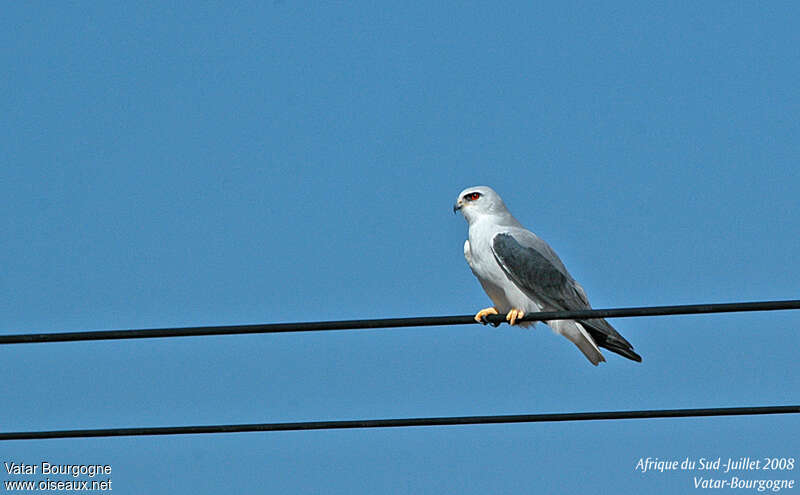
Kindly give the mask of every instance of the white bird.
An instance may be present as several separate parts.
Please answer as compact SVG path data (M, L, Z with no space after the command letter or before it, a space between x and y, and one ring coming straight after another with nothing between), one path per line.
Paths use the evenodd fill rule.
M486 324L485 317L490 314L505 314L509 324L527 327L535 322L518 321L528 312L581 310L592 309L581 285L573 279L557 255L547 243L521 225L511 214L498 194L488 186L477 186L465 189L459 195L453 211L460 211L469 224L468 240L464 243L464 255L470 267L495 306L478 311L475 317L476 321ZM634 361L641 362L641 357L635 353L632 346L606 320L597 318L581 320L551 320L544 323L574 343L593 365L605 360L598 347L603 347Z

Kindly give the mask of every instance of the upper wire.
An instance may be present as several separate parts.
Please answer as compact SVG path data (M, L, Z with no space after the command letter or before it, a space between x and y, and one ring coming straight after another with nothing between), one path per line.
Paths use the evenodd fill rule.
M0 344L15 344L128 339L250 334L369 329L407 327L456 325L477 323L472 315L366 319L306 322L160 328L113 330L102 330L44 333L29 333L0 335ZM619 308L527 313L520 321L545 321L552 320L657 316L800 309L800 299L771 301L723 303ZM498 325L505 321L504 315L490 315L484 318L487 323Z

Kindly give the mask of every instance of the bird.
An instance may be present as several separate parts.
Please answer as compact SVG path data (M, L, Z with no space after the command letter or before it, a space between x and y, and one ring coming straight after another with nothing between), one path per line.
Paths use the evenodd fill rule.
M583 288L570 274L553 249L544 241L514 218L497 192L488 186L476 186L463 189L452 210L461 213L468 223L468 238L464 244L464 255L468 264L494 305L480 310L475 316L475 321L486 324L486 315L505 314L509 324L529 327L536 322L520 321L529 312L587 310L591 306ZM641 362L642 358L634 351L633 346L604 319L549 320L544 323L575 344L595 367L606 359L598 348L602 347L634 361Z

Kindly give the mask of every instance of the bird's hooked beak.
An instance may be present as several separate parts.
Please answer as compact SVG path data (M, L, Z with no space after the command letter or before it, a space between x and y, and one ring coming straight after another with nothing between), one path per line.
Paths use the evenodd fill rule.
M463 204L462 200L458 200L456 204L454 204L453 208L453 212L454 214L459 210L462 208Z

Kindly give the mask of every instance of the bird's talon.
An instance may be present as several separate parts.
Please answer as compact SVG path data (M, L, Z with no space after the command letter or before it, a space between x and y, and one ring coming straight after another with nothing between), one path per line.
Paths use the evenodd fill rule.
M474 317L475 321L481 323L485 325L489 322L484 318L488 315L493 314L498 314L497 310L493 307L489 307L491 308L486 308L479 311ZM494 326L498 326L495 323Z
M524 311L517 309L512 309L506 314L506 319L509 323L512 326L525 315Z

